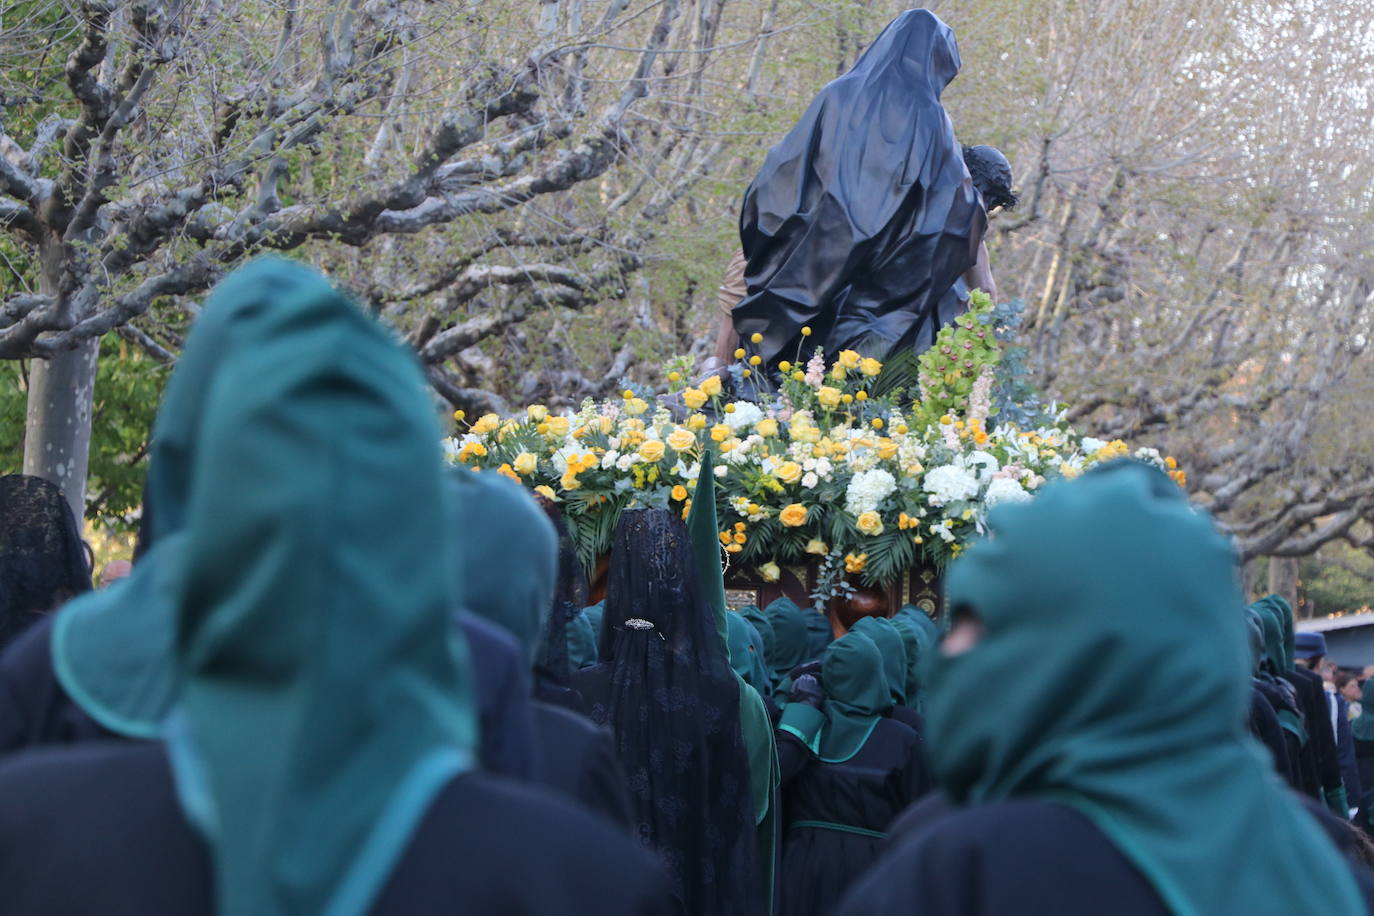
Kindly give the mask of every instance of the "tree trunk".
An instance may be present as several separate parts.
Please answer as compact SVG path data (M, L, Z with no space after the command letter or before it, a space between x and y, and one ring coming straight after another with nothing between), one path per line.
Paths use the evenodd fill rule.
M1268 578L1270 593L1276 594L1285 599L1295 611L1295 618L1298 605L1298 596L1299 564L1297 558L1285 557L1270 557Z
M79 524L85 514L84 501L91 435L92 408L100 340L91 338L72 350L63 351L46 360L36 359L32 361L27 399L23 472L49 480L61 487ZM43 293L58 292L55 264L47 263L43 272Z

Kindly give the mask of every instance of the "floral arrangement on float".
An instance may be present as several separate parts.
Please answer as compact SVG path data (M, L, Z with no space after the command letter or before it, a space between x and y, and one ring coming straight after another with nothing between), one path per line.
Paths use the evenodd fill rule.
M849 579L870 587L888 584L919 562L940 568L985 529L986 512L1000 503L1029 500L1048 479L1077 476L1095 464L1129 456L1154 464L1184 485L1184 471L1156 450L1081 436L1065 421L1065 411L1038 403L1022 378L1021 349L1014 344L1019 306L997 306L976 290L969 311L939 333L935 346L920 356L884 364L846 349L828 364L819 349L807 359L781 363L765 385L758 378L760 357L740 348L728 385L715 375L689 385L690 363L680 358L668 367L666 394L629 386L618 399L584 402L579 411L558 414L538 404L511 418L488 414L473 421L445 443L452 461L477 471L501 473L560 503L582 559L589 567L608 550L618 514L630 505L675 509L686 515L705 449L714 449L720 539L733 564L755 570L764 581L776 581L782 566L816 560L820 568L818 593L832 594L837 581Z

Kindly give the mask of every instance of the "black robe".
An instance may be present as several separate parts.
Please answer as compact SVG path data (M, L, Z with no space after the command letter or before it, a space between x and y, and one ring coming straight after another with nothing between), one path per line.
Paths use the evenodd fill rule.
M88 740L118 737L100 725L71 700L56 677L51 654L52 615L48 615L29 627L0 653L0 755L38 745L72 743Z
M955 809L934 796L904 815L891 845L876 865L855 884L837 912L843 916L874 916L899 913L954 914L961 916L1059 916L1100 913L1116 916L1173 916L1155 890L1094 824L1068 805L1035 799L1020 799ZM1364 869L1351 867L1370 910L1374 913L1374 878Z
M780 915L831 914L851 883L876 859L884 844L884 834L900 812L929 791L930 781L916 732L895 720L879 720L860 751L843 763L823 763L789 732L778 732L783 818Z
M4 912L32 916L207 914L213 911L213 871L207 848L184 818L176 797L171 770L161 744L148 742L90 742L77 747L38 749L0 761L0 880ZM549 794L495 777L471 773L454 778L433 802L371 910L389 916L453 913L667 914L672 911L663 867L622 832Z
M1294 686L1303 713L1316 767L1316 776L1320 790L1318 798L1329 801L1329 796L1343 788L1340 766L1321 677L1301 665L1291 670L1283 672L1282 677Z
M580 803L588 809L627 829L633 829L634 819L624 771L617 756L611 734L584 717L558 706L537 701L533 704L534 722L537 742L535 777L538 783Z
M536 758L530 675L524 650L509 632L471 613L464 611L455 616L467 643L475 682L481 734L479 755L484 768L491 772L518 779L532 779L535 772Z
M1294 770L1284 731L1273 708L1257 688L1251 691L1251 705L1249 723L1251 734L1269 750L1276 771L1291 787L1300 788L1297 775Z

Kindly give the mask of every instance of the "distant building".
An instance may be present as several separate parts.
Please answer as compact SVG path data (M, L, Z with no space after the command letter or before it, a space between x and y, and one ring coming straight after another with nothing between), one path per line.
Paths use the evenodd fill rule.
M1374 664L1374 611L1364 611L1323 618L1296 620L1295 627L1298 632L1319 632L1324 634L1328 649L1328 658L1343 667L1360 668Z

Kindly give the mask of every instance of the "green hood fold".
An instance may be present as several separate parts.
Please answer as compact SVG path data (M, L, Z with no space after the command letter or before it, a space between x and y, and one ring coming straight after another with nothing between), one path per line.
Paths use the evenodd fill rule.
M947 577L947 606L956 615L966 608L979 616L986 630L977 645L954 658L936 657L927 709L928 752L938 783L959 804L1034 797L1068 804L1086 815L1139 870L1176 916L1271 912L1360 912L1363 902L1341 855L1279 780L1247 729L1250 663L1234 557L1230 544L1164 474L1134 462L1121 461L1047 488L1030 504L999 507L990 514L991 538L974 546L952 565Z

